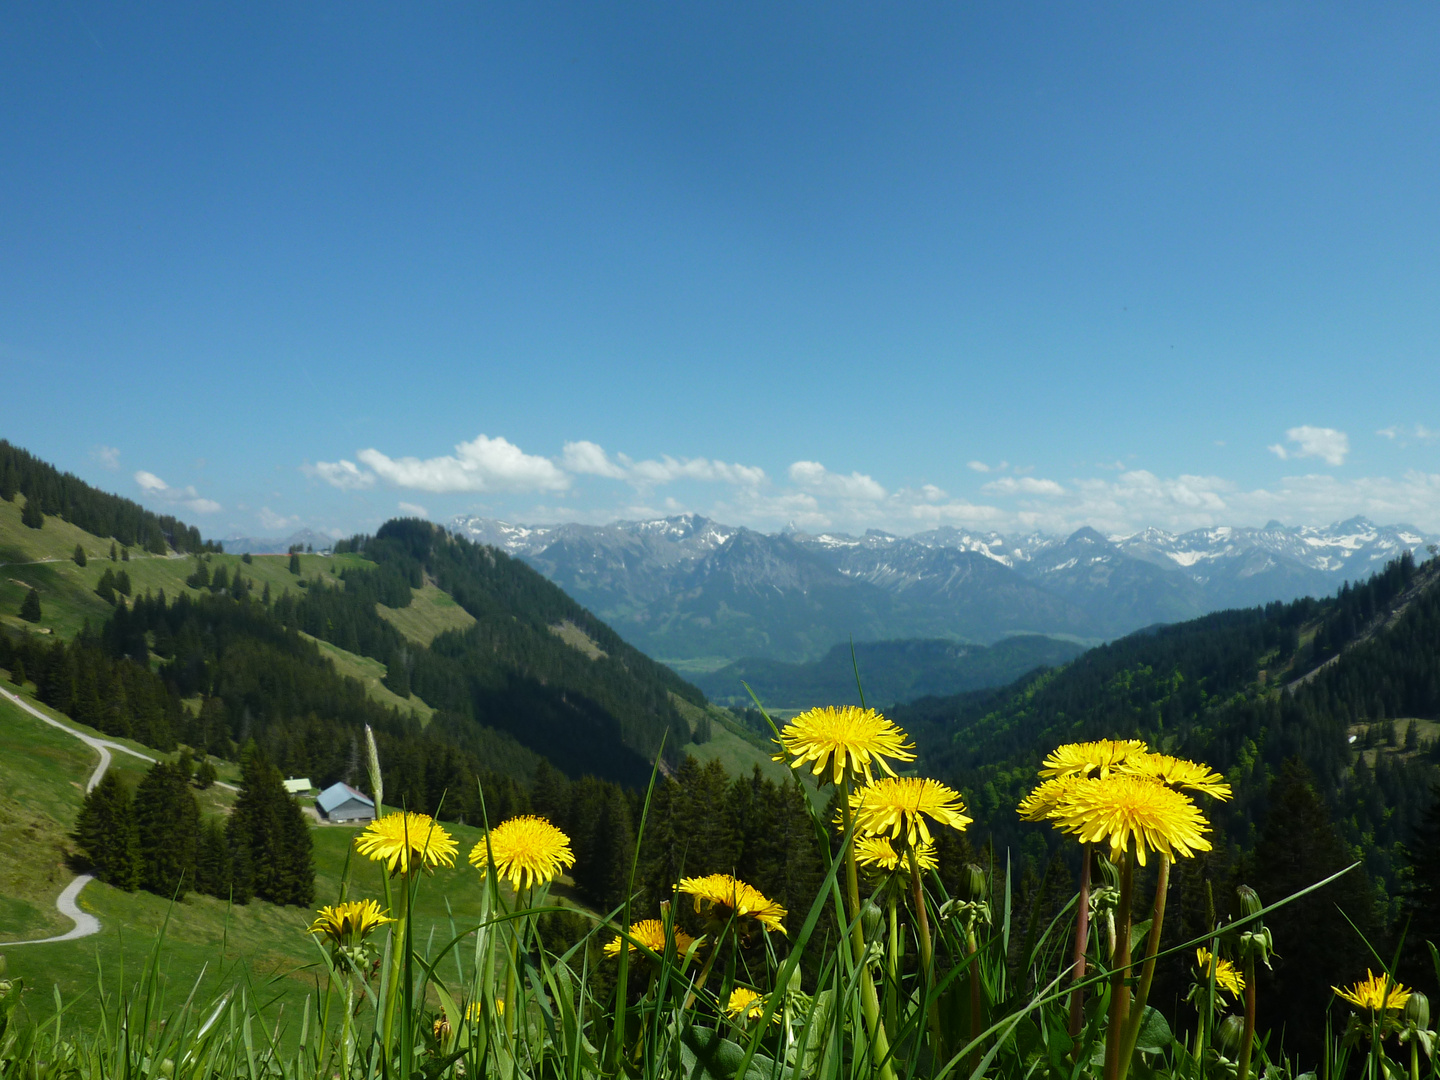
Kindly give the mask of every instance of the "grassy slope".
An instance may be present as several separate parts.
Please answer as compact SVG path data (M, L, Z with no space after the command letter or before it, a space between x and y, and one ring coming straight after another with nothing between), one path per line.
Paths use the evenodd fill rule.
M421 645L428 646L438 634L451 629L464 630L477 621L449 595L427 580L421 589L412 589L412 602L407 608L390 608L377 603L377 612L405 636Z
M0 501L0 566L0 622L16 628L36 629L18 618L19 607L31 585L40 590L43 618L37 629L70 638L87 618L97 626L108 618L113 609L93 592L106 568L127 571L132 581L132 595L163 589L169 598L186 592L194 598L202 593L184 583L195 567L194 557L153 556L132 548L130 561L112 563L108 556L110 541L92 536L56 517L48 517L40 531L27 528L20 523L23 495L11 503ZM385 666L321 642L321 651L333 661L339 674L360 680L371 698L388 707L409 708L427 723L434 711L418 698L403 700L381 685ZM254 555L248 565L238 555L214 555L209 562L211 573L223 565L232 579L237 570L259 591L269 584L273 597L298 588L298 578L288 571L288 555ZM300 555L302 575L306 580L342 588L338 573L347 566L364 565L359 555L348 554L336 556ZM83 569L70 558L77 542L85 548L89 561ZM444 604L436 596L426 596L423 602L425 612L444 611ZM431 590L467 619L461 609L432 586ZM426 616L439 626L447 616Z
M84 995L71 1016L81 1024L95 1020L98 1009L95 987L97 966L107 974L109 990L117 989L122 963L130 984L163 928L166 937L162 966L172 991L184 994L206 964L209 979L233 980L237 961L257 984L274 979L262 995L296 1018L313 986L314 948L304 931L312 912L257 902L234 908L213 898L193 894L172 909L167 900L144 892L128 894L94 881L81 894L80 906L101 919L101 933L83 940L5 949L9 977L20 977L35 991L30 1008L46 1012L55 986L65 1001ZM70 927L53 909L54 898L71 876L62 858L95 756L86 746L0 700L0 790L12 798L0 797L0 940L50 934ZM446 902L461 927L479 913L479 877L465 860L480 834L476 828L446 825L460 845L456 868L440 870L424 884L417 909L416 938L446 941L450 936ZM314 826L317 903L335 903L356 827ZM369 896L383 900L383 883L376 865L356 859L349 864L350 898ZM200 794L205 812L221 813L234 796L214 789ZM133 784L146 765L116 754L115 764ZM24 808L25 817L11 820L12 801ZM552 895L567 899L570 893L564 880Z

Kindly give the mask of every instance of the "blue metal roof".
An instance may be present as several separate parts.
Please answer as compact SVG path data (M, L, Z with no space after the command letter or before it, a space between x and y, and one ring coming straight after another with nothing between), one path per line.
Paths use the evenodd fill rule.
M356 800L373 809L374 804L372 798L342 782L337 782L321 793L316 799L316 804L320 810L328 815L332 810L341 805L352 800Z

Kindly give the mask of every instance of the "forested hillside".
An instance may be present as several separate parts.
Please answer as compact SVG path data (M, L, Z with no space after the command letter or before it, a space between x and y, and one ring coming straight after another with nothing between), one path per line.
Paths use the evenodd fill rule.
M163 554L168 546L179 552L219 550L220 545L203 541L197 528L188 526L169 515L156 515L133 501L94 488L70 473L65 473L0 438L0 499L12 502L17 492L26 496L28 513L57 516L95 536L110 538L125 546L138 546L153 553Z

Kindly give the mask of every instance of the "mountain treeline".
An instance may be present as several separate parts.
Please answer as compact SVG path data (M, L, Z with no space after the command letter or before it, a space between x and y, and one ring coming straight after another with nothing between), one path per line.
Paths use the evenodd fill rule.
M168 546L179 552L220 551L220 543L202 541L199 530L169 515L157 515L133 501L95 488L68 472L64 472L0 438L0 498L12 502L17 492L26 496L26 513L56 516L100 538L111 537L124 546L140 546L154 554L165 554Z

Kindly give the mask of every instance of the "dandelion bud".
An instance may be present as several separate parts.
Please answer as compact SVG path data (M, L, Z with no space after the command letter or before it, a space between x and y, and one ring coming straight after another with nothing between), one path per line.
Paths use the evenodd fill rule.
M970 863L963 869L959 885L960 898L973 903L987 900L989 893L988 883L984 869L975 863Z
M1263 904L1255 891L1248 886L1241 885L1236 891L1239 898L1242 917L1248 918L1258 915L1263 908Z
M861 906L861 920L863 932L867 942L877 940L880 930L883 913L880 907L873 900L867 898Z
M1242 1017L1235 1015L1230 1015L1219 1025L1216 1035L1217 1045L1223 1056L1233 1061L1237 1059L1242 1044L1244 1032L1244 1021Z
M1096 863L1105 886L1115 890L1119 890L1120 884L1119 870L1116 864L1102 854L1097 854Z
M1412 990L1404 1010L1404 1022L1407 1026L1412 1025L1418 1030L1427 1030L1429 1026L1429 1006L1427 997L1421 992L1417 990Z

